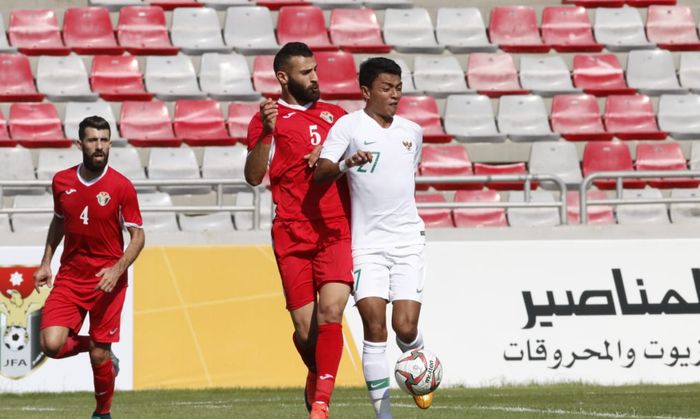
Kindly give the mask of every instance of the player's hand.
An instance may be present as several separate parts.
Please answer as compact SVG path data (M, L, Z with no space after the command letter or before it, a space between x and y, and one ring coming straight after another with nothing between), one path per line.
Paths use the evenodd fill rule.
M304 159L307 160L308 167L312 168L313 167L314 167L319 159L321 153L322 145L317 145L312 151L312 152L304 156Z
M120 278L123 273L116 265L110 267L104 268L99 271L96 276L101 278L101 279L95 289L100 290L107 293L111 292L115 287Z
M46 285L50 288L52 287L52 274L50 266L41 265L34 273L33 276L35 284L35 288L38 293L39 291L39 287Z
M277 103L270 98L266 98L265 100L260 103L260 113L263 124L263 128L265 132L270 133L274 131L278 110Z
M372 161L372 153L365 151L358 151L350 157L346 159L346 165L349 167L361 166L362 165Z

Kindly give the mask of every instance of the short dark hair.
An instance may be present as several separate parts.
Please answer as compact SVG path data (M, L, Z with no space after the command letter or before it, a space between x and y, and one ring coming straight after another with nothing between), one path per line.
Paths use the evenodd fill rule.
M382 57L374 57L368 59L361 63L359 71L359 82L360 86L371 87L372 83L380 74L385 73L399 76L400 78L402 73L401 68L396 62L390 59Z
M108 122L103 118L97 115L93 115L85 118L80 122L79 127L78 134L81 141L85 139L85 130L88 128L93 128L99 130L108 130L111 137L111 128Z
M274 58L273 67L275 73L283 69L292 57L300 56L303 57L312 57L313 53L309 46L301 42L289 42L284 45L277 53Z

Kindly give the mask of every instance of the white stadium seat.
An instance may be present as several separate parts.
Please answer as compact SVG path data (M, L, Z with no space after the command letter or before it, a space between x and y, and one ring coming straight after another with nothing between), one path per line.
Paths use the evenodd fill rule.
M548 116L542 97L535 95L514 95L500 97L499 109L497 119L499 131L507 135L513 142L534 141L549 141L556 140L560 137L551 130L549 123Z
M21 181L29 181L36 180L31 153L29 149L22 147L15 147L13 148L0 148L0 180ZM4 187L2 192L7 196L13 194L23 194L44 192L46 188L12 187Z
M675 224L691 224L700 225L700 203L672 203L670 206L670 214L671 222ZM700 199L700 189L673 189L671 193L671 197L676 198L689 198Z
M276 38L271 14L269 9L265 7L231 7L227 9L224 30L224 36L226 44L241 53L248 55L273 54L280 48Z
M260 98L260 94L254 90L251 79L251 74L244 56L237 54L204 53L201 58L199 76L201 89L214 99L221 100L256 100Z
M202 177L214 179L244 179L244 167L247 155L247 148L243 145L234 145L236 146L214 147L205 147L204 150L202 166ZM245 190L249 190L248 186L226 186L223 191L227 192Z
M182 179L200 179L200 172L196 157L193 150L189 147L183 147L177 148L167 147L161 148L153 147L150 152L148 164L148 177L153 180ZM162 191L174 194L196 194L207 193L212 190L210 186L162 186L158 188Z
M692 143L691 150L691 155L689 161L689 166L690 170L696 171L700 171L700 142L697 141Z
M182 231L189 232L209 232L213 233L230 232L234 231L233 223L229 212L216 212L212 213L199 215L178 214L179 222Z
M474 7L466 8L448 8L439 8L437 12L436 35L438 43L446 47L453 53L457 54L471 52L492 52L497 50L497 45L491 44L487 36L485 24L483 18L479 9Z
M561 56L556 55L554 56L524 56L520 58L520 80L521 86L525 89L530 90L534 93L543 96L550 96L558 94L563 94L580 92L580 90L573 87L571 75L569 69Z
M47 208L50 212L37 214L12 214L11 219L13 231L16 233L39 233L46 234L53 216L53 198L51 194L48 193L40 195L15 195L12 208Z
M402 73L402 93L410 95L417 94L422 94L422 92L417 91L413 78L412 72L406 61L400 58L394 58L393 60L401 67Z
M40 149L39 151L37 167L37 178L40 180L51 180L56 172L76 165L82 162L82 152L75 147L72 147L64 149Z
M667 206L663 203L657 204L619 205L616 208L617 218L619 224L638 224L642 225L651 224L668 224L669 220L667 212ZM651 198L658 199L664 197L659 189L651 188L644 189L627 189L623 190L623 198L628 199L647 199Z
M79 137L79 125L82 120L90 116L99 116L105 119L110 125L110 134L111 140L117 142L120 140L118 126L110 104L104 101L97 101L95 102L68 102L65 107L64 128L66 137L71 140L77 140Z
M700 95L662 95L659 101L658 119L659 127L662 131L670 133L671 137L677 139L700 138Z
M225 52L231 49L224 44L221 27L216 10L206 7L198 8L188 7L186 8L176 8L172 14L172 22L170 30L172 43L184 52L188 54L200 54L204 52Z
M363 0L364 6L374 9L399 8L412 8L414 5L412 0Z
M446 56L425 56L419 55L414 58L414 65L413 78L417 90L436 97L444 97L450 94L454 94L465 93L469 91L466 84L464 71L455 57L450 55Z
M558 176L566 183L567 187L573 188L578 187L582 180L582 176L576 147L572 142L540 142L532 144L529 162L529 172L532 174L552 174ZM559 189L556 185L550 182L542 182L541 186L547 189Z
M256 3L255 0L200 0L201 3L204 3L205 6L219 10L224 10L230 7L255 6Z
M690 89L695 92L700 91L700 52L682 52L680 55L680 64L678 73L681 86Z
M0 13L0 52L15 52L17 49L9 45L8 40L6 34L6 27L2 16Z
M413 8L411 9L387 9L385 13L383 30L385 42L393 46L396 51L407 53L442 53L443 47L437 44L430 16L427 10L423 8Z
M363 6L362 0L310 0L310 3L323 9L349 8L359 8Z
M640 16L635 8L627 7L621 8L597 8L595 15L594 31L596 42L605 44L607 49L611 51L627 51L637 49L653 48L654 44L648 41L645 32L644 25Z
M133 147L115 147L110 149L109 160L109 165L129 179L131 181L146 179L144 167L142 166L138 150ZM149 190L154 192L155 187L140 187L136 189L142 191Z
M681 87L679 83L671 52L666 50L634 50L628 54L626 77L629 86L638 90L647 95L653 95L681 93L686 93L687 89Z
M267 229L271 228L272 212L272 200L271 193L263 188L260 188L261 193L260 198L261 222L261 229ZM236 212L234 215L234 222L237 230L253 230L253 214L250 212ZM242 206L246 206L253 205L254 198L252 192L240 192L235 195L235 205Z
M143 227L146 232L177 232L179 229L175 212L142 212ZM167 193L161 192L154 192L150 193L138 193L139 207L170 207L174 205L171 198Z
M89 4L92 6L100 6L107 7L111 11L117 11L125 6L138 6L147 4L142 0L89 0Z
M67 56L39 56L36 73L37 83L37 88L41 93L46 94L48 99L52 101L94 101L98 99L98 94L92 92L88 79L88 73L82 59L76 55L71 55Z
M469 142L505 142L506 136L498 131L496 126L494 113L490 98L483 95L452 95L447 98L446 103L444 121L445 131L449 134L455 137L458 141Z
M145 77L144 77L147 90L163 100L175 100L181 98L193 99L206 97L206 94L200 90L194 68L188 56L180 54L175 56L147 56Z
M550 208L544 207L535 207L533 208L507 208L507 216L509 225L513 227L531 227L554 226L561 224L561 221L558 208L554 207ZM555 202L554 196L551 191L537 190L530 191L530 202L537 202L544 203ZM524 191L510 191L508 202L514 203L517 202L524 202Z

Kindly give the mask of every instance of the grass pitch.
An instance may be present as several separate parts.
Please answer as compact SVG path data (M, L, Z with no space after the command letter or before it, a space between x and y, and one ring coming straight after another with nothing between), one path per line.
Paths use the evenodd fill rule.
M436 393L433 408L423 411L417 408L409 397L398 390L392 390L394 418L516 418L520 419L561 417L568 418L700 418L700 384L667 386L638 385L634 386L608 387L576 384L563 385L503 387L474 389L460 388L439 389ZM114 418L188 418L305 418L307 414L303 404L302 393L300 389L222 389L189 391L183 390L120 392L116 394L112 413ZM0 418L16 419L25 418L88 418L94 405L91 393L63 393L59 394L36 393L32 394L0 394ZM340 388L335 392L331 408L331 416L335 418L373 418L373 413L364 388Z

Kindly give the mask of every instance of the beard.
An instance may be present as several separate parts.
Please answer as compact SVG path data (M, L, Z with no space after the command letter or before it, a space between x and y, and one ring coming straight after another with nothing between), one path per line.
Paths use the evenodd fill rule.
M103 170L107 164L108 160L108 152L97 152L90 155L85 154L87 153L83 153L83 165L89 170L93 172L99 172ZM94 160L95 154L102 155L104 156L103 160L100 162Z
M318 89L318 85L312 85L306 88L301 84L297 82L290 78L287 85L288 89L290 93L296 100L300 104L306 104L312 102L318 101L320 97L320 90ZM315 86L315 89L311 87Z

